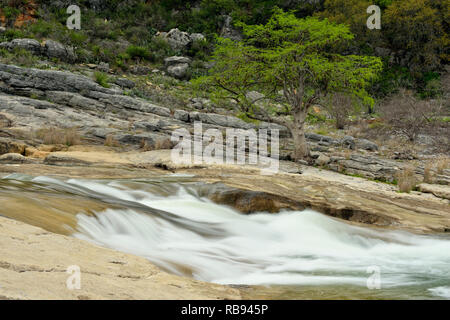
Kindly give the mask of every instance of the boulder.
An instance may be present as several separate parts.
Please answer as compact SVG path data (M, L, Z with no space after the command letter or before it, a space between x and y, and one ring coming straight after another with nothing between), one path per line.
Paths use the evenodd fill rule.
M304 206L300 202L294 201L284 197L271 194L265 192L253 191L242 189L231 188L220 183L207 185L199 189L200 195L208 197L213 202L230 206L244 214L249 214L259 212L279 213L282 210L303 210Z
M130 89L134 88L136 84L132 81L128 79L124 78L118 78L114 80L114 83L118 85L123 88Z
M305 137L309 140L311 140L315 142L325 142L328 144L337 144L337 141L331 137L318 134L314 133L305 133Z
M164 62L166 67L174 65L183 64L189 64L191 63L191 59L187 57L177 56L172 56L164 59Z
M356 144L355 142L355 138L347 135L342 138L341 142L343 146L348 148L350 149L354 149Z
M358 139L356 143L357 148L372 151L377 151L378 149L378 145L366 139Z
M192 33L190 36L190 37L193 43L194 42L205 41L206 39L204 35L200 33Z
M328 156L322 154L322 155L319 156L315 161L315 163L319 166L324 166L330 163L331 160L330 159Z
M418 187L420 191L426 193L430 193L436 196L437 197L450 200L450 186L436 185L421 183Z
M40 44L37 40L24 38L25 39L15 39L10 42L4 42L0 44L0 48L5 48L9 50L12 50L18 48L27 50L34 54L39 55L41 54L43 49Z
M190 101L190 106L196 109L200 109L201 110L206 108L211 105L211 100L204 98L192 98L188 101Z
M169 75L173 77L178 79L182 79L186 77L189 66L189 64L187 63L182 63L180 64L172 65L167 68L167 71Z
M173 29L172 29L167 33L162 33L160 34L169 44L173 50L178 51L186 49L191 42L192 40L190 36L187 32L183 32L181 31L177 28Z
M190 122L189 113L183 110L175 110L174 114L174 118L177 120L178 120L185 122Z
M76 56L73 50L73 48L66 46L56 41L50 40L46 40L43 45L44 47L44 53L47 57L52 58L57 58L63 61L69 62L73 62L76 60Z
M130 67L130 71L132 74L139 75L146 75L152 72L152 70L150 67L139 65L134 65Z

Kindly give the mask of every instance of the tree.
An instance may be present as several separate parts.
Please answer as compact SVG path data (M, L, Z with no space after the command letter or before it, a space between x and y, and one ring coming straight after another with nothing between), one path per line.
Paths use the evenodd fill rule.
M295 15L276 8L273 15L265 25L248 25L241 23L239 27L243 28L244 40L239 43L228 39L220 39L213 55L214 66L209 75L196 80L196 84L214 88L214 94L221 99L230 98L237 102L239 109L250 119L277 123L288 127L294 139L294 158L298 160L309 156L304 131L304 127L308 112L326 93L337 91L359 97L364 103L373 104L373 100L368 96L365 88L381 69L382 64L379 58L341 54L353 37L348 27L315 18L297 19ZM272 103L260 103L247 95L251 91L258 91L264 95L264 100Z
M395 1L384 11L383 34L390 47L396 54L397 59L400 64L407 67L413 72L419 72L435 71L441 68L442 63L448 63L449 57L448 49L450 42L448 34L445 30L446 18L449 18L450 0L404 0L402 1Z

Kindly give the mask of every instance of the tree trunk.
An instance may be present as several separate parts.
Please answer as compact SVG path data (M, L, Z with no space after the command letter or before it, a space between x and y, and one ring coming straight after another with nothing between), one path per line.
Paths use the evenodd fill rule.
M290 128L294 141L294 160L296 161L309 158L309 149L306 140L304 127L307 115L307 111L303 109L293 111L293 116L294 120Z

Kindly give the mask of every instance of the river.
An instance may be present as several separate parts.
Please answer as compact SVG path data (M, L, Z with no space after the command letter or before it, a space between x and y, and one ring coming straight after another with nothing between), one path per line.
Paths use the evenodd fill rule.
M14 218L58 232L64 233L107 247L144 257L168 272L210 282L238 285L258 285L257 296L261 298L296 299L450 299L450 237L442 235L426 236L399 231L390 231L352 225L311 210L283 212L276 214L261 213L243 215L226 206L216 204L198 195L198 185L187 176L174 175L142 180L88 180L41 177L13 174L0 179L1 215ZM55 225L55 218L61 225L53 230L50 221ZM21 205L10 205L18 200ZM59 207L52 207L52 203L57 203ZM49 219L44 219L48 211ZM23 204L27 205L25 214ZM65 218L56 219L58 215Z

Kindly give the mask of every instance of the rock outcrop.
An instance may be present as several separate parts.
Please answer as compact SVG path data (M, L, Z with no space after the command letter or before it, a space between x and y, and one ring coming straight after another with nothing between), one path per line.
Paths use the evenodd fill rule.
M4 48L8 50L13 50L17 48L26 50L30 52L35 55L44 56L50 58L56 58L66 62L74 62L77 58L74 52L73 48L64 45L56 41L50 40L46 40L41 45L37 40L31 39L14 39L13 41L0 43L0 48Z
M180 31L177 27L167 32L159 32L156 36L161 38L167 41L171 48L175 51L183 51L187 49L193 42L202 41L206 39L204 35L199 33L194 33L190 34L187 32Z
M246 129L278 129L281 140L286 139L282 144L283 148L280 153L281 159L289 159L292 144L289 131L286 127L271 123L261 122L257 124L246 122L234 116L208 112L212 103L207 99L193 98L187 110L175 110L154 104L146 100L125 95L122 88L134 87L134 83L127 79L119 79L115 81L118 85L111 88L104 88L86 76L67 72L22 68L10 65L0 64L0 101L1 121L5 123L3 134L8 134L9 128L32 132L46 127L69 128L76 127L80 135L92 142L105 143L108 138L120 145L128 147L144 147L150 149L155 148L158 141L169 140L174 129L184 128L191 132L195 121L201 121L204 129L214 128L223 131L227 128ZM313 133L307 133L306 137L317 165L339 172L385 181L393 182L397 173L405 166L402 162L384 159L377 155L378 146L370 141L347 136L340 139ZM18 148L18 143L13 139L5 137L0 142L0 155L6 153L18 153L24 155L25 147ZM168 68L189 63L189 58L176 56L165 59ZM450 182L449 174L443 173L437 176L437 183L446 184ZM351 155L336 155L335 149L351 149ZM423 176L424 168L419 166L416 173ZM14 135L11 130L10 137Z
M187 299L199 300L234 299L242 299L239 290L226 286L212 284L168 274L162 271L143 258L96 246L82 240L51 233L45 230L0 216L0 295L0 299L19 299L23 300L40 299L92 300L97 299L116 300ZM66 283L71 274L66 272L70 266L76 266L80 271L80 288L69 289Z

